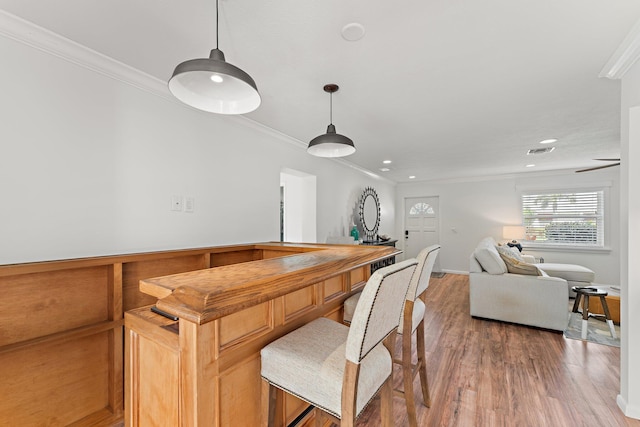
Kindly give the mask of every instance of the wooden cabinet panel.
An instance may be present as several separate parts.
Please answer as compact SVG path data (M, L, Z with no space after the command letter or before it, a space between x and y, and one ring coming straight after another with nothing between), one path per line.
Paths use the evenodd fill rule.
M316 295L316 286L312 285L291 293L284 296L284 305L283 303L284 319L285 323L305 313L306 312L315 308L317 304Z
M205 263L206 257L202 254L184 256L183 255L166 258L145 260L128 262L123 264L123 302L124 310L127 311L139 307L156 303L157 298L145 294L139 291L139 281L142 279L162 276L203 269L208 267Z
M10 426L64 426L107 407L108 403L108 350L109 342L108 331L98 334L75 340L30 347L0 354L0 376L2 389L0 403L0 424Z
M12 276L0 277L0 291L3 295L0 299L0 347L6 345L108 320L109 319L107 294L109 285L108 270L106 266Z
M335 309L324 316L325 317L335 321L339 323L343 323L343 309L342 304Z
M310 404L288 393L284 393L284 410L286 425L288 425L300 415Z
M346 292L346 288L343 274L329 279L325 281L323 285L324 294L324 301L325 303L342 295Z
M266 259L275 258L293 255L296 255L297 252L288 250L287 251L283 251L273 250L263 249L262 252L262 259Z
M368 277L366 273L366 269L363 267L354 270L350 272L350 282L352 291L363 287Z
M273 329L273 307L272 302L266 302L219 319L219 333L220 351L221 351L239 342L248 340L252 338L263 334Z
M218 387L219 397L216 403L220 426L259 426L261 417L261 392L260 359L259 354L256 355L242 362L220 375Z
M135 362L138 368L138 392L136 405L138 421L138 425L142 426L173 427L180 425L179 414L179 387L172 387L166 391L167 384L179 384L179 353L169 351L164 347L142 336L137 336L137 355L143 355L144 362L137 360Z
M261 255L259 250L249 249L244 250L230 252L214 253L211 254L211 259L210 263L211 267L217 267L227 265L235 264L257 260L261 259Z

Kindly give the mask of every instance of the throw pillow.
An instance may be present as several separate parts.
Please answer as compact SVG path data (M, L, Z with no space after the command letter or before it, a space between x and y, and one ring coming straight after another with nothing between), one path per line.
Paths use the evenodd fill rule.
M474 255L476 259L482 267L485 272L486 270L489 274L500 275L508 272L506 265L495 248L495 243L482 241L474 251Z
M496 247L499 254L504 255L522 262L524 261L520 252L517 248L513 247L510 247L506 245L499 245Z
M542 276L541 272L535 265L520 261L512 257L506 256L501 253L501 256L507 267L508 272L518 274L529 275Z

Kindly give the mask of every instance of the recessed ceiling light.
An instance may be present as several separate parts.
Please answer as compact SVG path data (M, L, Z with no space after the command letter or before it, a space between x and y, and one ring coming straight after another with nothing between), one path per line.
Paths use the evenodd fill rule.
M380 168L380 171L385 172L387 172L391 170L388 168Z
M540 140L540 144L547 144L554 143L558 141L559 140L555 139L551 138L553 139L548 139L541 141Z
M413 179L417 178L413 175L408 177L410 178L408 179Z
M390 160L383 160L384 165L385 164L389 164L393 162Z
M524 166L528 168L535 167L535 164L527 164L528 165Z
M356 41L361 39L365 34L365 29L363 25L358 23L349 23L342 28L341 33L343 38L348 41Z

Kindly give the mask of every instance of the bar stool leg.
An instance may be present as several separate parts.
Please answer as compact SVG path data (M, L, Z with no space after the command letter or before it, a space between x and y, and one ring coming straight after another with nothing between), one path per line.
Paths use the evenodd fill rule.
M583 301L583 305L582 318L583 318L582 323L581 338L586 341L588 329L589 303L589 297L588 295L584 295Z
M612 338L616 339L617 337L615 330L615 328L612 320L610 314L606 300L605 296L600 296L600 298L601 304L605 313L605 317L609 327Z

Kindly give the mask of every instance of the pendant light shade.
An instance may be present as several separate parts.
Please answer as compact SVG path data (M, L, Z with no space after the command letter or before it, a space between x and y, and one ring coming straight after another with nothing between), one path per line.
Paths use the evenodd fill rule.
M188 105L201 110L221 114L244 114L254 110L261 104L261 98L254 80L245 72L239 68L225 61L224 53L217 47L210 52L210 57L185 61L177 66L168 84L170 92L178 99ZM216 45L218 37L218 1L216 0Z
M336 129L332 122L332 94L340 88L336 84L328 84L324 86L324 91L330 93L330 123L325 134L316 137L310 141L307 150L309 154L319 157L335 158L347 156L353 154L356 150L353 141L349 138L343 135L336 133Z

